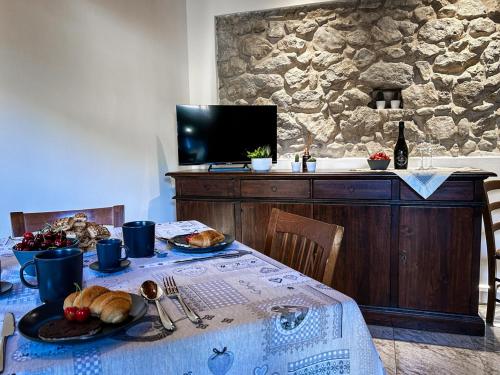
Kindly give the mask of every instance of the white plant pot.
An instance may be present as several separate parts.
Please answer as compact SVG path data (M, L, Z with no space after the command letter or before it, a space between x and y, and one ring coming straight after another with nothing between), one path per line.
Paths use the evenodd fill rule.
M315 172L316 168L316 162L306 162L307 167L307 171L310 172Z
M384 101L376 101L376 108L379 109L384 109L386 104L386 102Z
M399 100L391 100L390 105L391 103L391 109L399 109L400 107L400 105L401 101Z
M272 163L272 158L252 158L251 161L252 169L259 172L268 171L271 169Z
M299 161L300 162L291 162L292 172L301 172L301 164L303 164Z

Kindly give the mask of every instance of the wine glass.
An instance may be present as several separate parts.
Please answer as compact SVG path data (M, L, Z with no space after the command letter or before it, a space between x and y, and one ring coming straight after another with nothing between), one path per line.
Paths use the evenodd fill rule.
M433 153L438 150L440 146L440 142L438 138L435 138L430 135L428 135L428 141L427 139L428 146L428 150L430 158L430 159L429 169L434 169L433 162Z
M417 169L422 170L426 169L425 165L425 161L424 158L426 153L428 152L429 146L428 142L426 142L426 137L419 137L417 136L416 144L417 143L416 149L420 154L420 167Z

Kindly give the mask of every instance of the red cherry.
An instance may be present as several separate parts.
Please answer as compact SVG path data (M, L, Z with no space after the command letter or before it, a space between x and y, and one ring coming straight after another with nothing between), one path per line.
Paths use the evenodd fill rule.
M69 321L73 321L76 320L76 316L78 309L75 307L68 307L64 309L64 314L65 318Z
M54 241L54 245L59 248L64 246L65 244L65 240L64 243L61 239L57 239Z
M72 246L73 244L73 240L71 239L66 239L66 246Z
M34 234L31 232L25 232L23 235L23 239L25 239L29 240L34 239Z
M90 315L90 309L87 307L78 308L75 315L76 321L81 322L83 322L89 319Z

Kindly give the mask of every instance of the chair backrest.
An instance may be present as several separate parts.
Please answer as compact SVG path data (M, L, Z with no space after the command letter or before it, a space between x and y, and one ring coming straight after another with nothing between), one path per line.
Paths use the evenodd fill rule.
M492 197L493 194L488 194L496 190L500 196L500 180L489 180L484 182L485 198L485 203L486 203L483 216L485 225L485 230L487 245L488 257L494 258L496 250L495 239L495 232L500 230L500 221L494 220L492 212L496 210L500 209L500 197L498 200Z
M89 221L92 221L102 225L112 225L116 227L123 225L124 219L124 205L117 205L112 207L85 209L64 211L42 212L33 213L15 212L10 213L13 237L22 236L25 231L35 231L43 228L46 223L50 223L59 218L72 216L77 213L82 212L86 214Z
M273 208L266 234L264 253L269 256L304 274L328 285L332 285L334 271L343 235L344 228L340 226L289 213Z

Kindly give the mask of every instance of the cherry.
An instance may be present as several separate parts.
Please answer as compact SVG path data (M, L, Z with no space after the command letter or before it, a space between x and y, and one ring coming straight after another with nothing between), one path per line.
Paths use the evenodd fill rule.
M64 309L64 315L67 320L72 321L76 320L76 315L78 310L77 307L68 307Z
M31 232L25 232L23 235L23 239L25 239L29 240L34 239L34 234Z
M87 307L78 308L75 315L76 321L81 322L83 322L89 319L90 315L90 309Z

